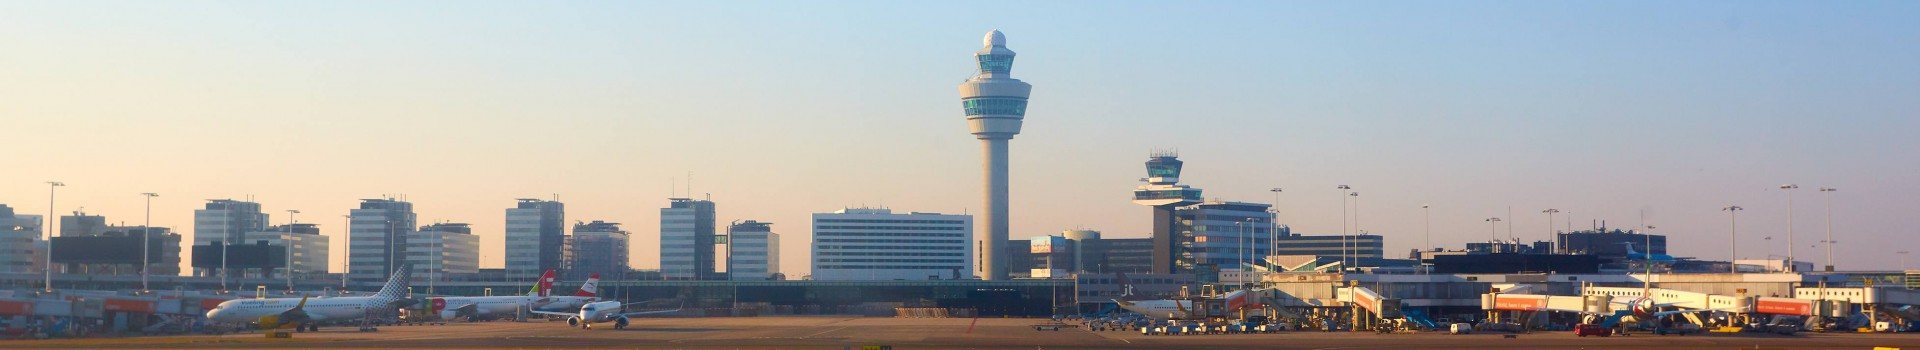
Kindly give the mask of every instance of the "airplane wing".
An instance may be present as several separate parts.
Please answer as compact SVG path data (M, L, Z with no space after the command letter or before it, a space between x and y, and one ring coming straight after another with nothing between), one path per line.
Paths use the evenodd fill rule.
M637 316L647 315L664 314L673 313L681 311L681 309L677 308L676 309L666 310L639 311L637 312L626 312L619 315L628 317Z
M570 313L566 312L544 311L536 310L531 310L532 313L541 315L560 316L578 316L581 315L577 312Z

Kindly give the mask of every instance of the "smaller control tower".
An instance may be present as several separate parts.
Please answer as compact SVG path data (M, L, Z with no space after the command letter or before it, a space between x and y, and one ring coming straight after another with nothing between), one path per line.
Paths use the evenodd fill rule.
M1201 189L1177 184L1183 164L1173 152L1160 151L1154 153L1146 163L1148 175L1144 180L1145 184L1135 188L1133 203L1152 207L1153 213L1153 228L1152 232L1153 248L1151 274L1168 274L1192 268L1192 259L1180 259L1187 255L1184 249L1192 243L1192 236L1181 237L1175 215L1177 208L1203 202Z

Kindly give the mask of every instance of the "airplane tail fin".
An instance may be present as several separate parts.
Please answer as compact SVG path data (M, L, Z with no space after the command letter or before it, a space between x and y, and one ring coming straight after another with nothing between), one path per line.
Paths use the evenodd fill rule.
M394 300L406 297L408 290L412 272L410 264L402 264L394 273L386 283L374 296L390 298Z
M528 296L537 296L541 297L550 296L553 282L555 281L555 271L550 269L545 271L529 292Z
M1116 272L1116 277L1115 281L1119 286L1121 290L1120 299L1126 299L1133 295L1133 286L1128 278L1124 274L1123 272Z
M575 296L588 297L596 297L598 293L597 286L600 276L598 273L592 273L575 294Z

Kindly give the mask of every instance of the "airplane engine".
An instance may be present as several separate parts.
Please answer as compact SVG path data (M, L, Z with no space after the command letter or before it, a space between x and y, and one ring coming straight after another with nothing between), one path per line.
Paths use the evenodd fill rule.
M626 328L629 324L629 317L621 316L614 320L614 328L617 330Z
M570 327L581 327L583 323L583 320L577 316L572 316L567 319L567 322Z
M280 318L276 315L261 316L257 321L257 322L260 329L274 329L281 326Z

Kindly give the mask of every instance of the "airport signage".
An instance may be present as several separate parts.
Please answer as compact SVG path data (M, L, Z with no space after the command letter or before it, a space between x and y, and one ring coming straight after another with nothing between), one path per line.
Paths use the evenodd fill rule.
M1520 295L1494 294L1494 309L1499 310L1526 311L1534 311L1546 308L1547 302L1546 296L1540 295Z
M1813 301L1790 298L1762 297L1756 299L1754 311L1757 313L1781 315L1792 315L1809 316L1813 315Z

